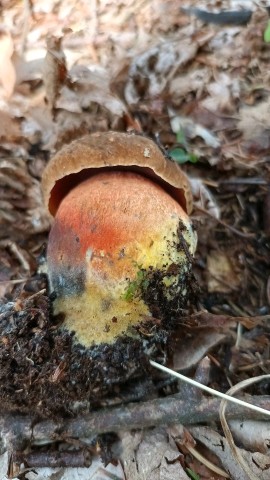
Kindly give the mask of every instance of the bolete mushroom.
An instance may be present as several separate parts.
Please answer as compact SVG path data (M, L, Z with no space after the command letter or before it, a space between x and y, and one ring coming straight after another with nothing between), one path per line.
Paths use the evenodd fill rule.
M54 156L45 169L42 182L45 201L51 214L55 217L48 241L47 257L50 288L56 295L54 302L54 314L65 313L64 327L75 332L76 341L86 346L110 343L123 334L133 336L136 332L135 327L147 318L158 318L164 322L168 318L177 316L186 303L192 259L196 245L196 237L188 215L192 208L192 199L187 177L176 163L165 157L153 141L138 135L114 132L90 134L67 145Z

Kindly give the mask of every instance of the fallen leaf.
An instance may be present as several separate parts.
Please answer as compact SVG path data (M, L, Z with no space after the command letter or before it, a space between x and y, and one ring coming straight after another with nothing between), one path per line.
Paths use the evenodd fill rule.
M233 265L228 255L223 252L215 250L211 250L207 256L208 283L208 291L212 293L213 292L222 292L227 293L238 288L240 286L241 278L237 269L235 265Z
M56 103L57 107L75 113L81 113L90 108L92 104L97 104L101 105L110 111L113 115L122 116L126 112L126 108L123 102L115 95L111 92L110 83L110 79L108 73L105 69L97 68L91 70L86 67L81 65L77 65L72 68L69 73L70 82L69 86L65 86L61 89L61 93Z
M259 452L265 454L269 453L270 445L270 438L269 423L265 421L243 419L243 420L234 419L229 421L229 425L235 441L239 446L243 447L248 450L254 452Z
M198 49L198 45L190 39L180 41L166 41L151 48L133 59L129 71L129 78L125 90L125 96L127 103L131 105L136 103L143 98L152 98L160 95L168 83L173 77L177 70L182 67L195 56Z
M269 130L270 132L270 97L266 101L258 103L257 105L251 106L246 106L240 109L239 113L240 117L237 127L243 134L243 140L244 138L243 147L248 153L255 154L265 153L269 151L270 147ZM257 157L258 161L261 158Z
M211 75L210 69L203 67L204 68L193 69L188 72L182 72L181 75L177 75L170 81L169 90L171 96L174 102L178 101L187 96L191 92L196 92L196 96L197 100L201 96L206 84L209 82Z
M201 102L201 105L205 108L211 111L218 112L232 113L235 109L235 102L239 99L240 95L240 86L239 79L231 76L224 72L221 72L215 76L215 81L210 83L206 87L210 95L210 96Z
M201 331L196 330L196 334L190 338L186 338L184 343L182 337L174 344L173 365L174 370L184 370L193 367L198 364L199 361L208 354L211 349L226 339L226 335L212 330L208 328L206 328Z
M172 437L168 436L166 430L159 428L152 429L139 433L124 433L122 436L122 443L123 451L121 457L125 473L127 479L138 480L146 479L149 480L188 480L189 478L183 469L179 460L182 455L179 451Z
M196 440L200 441L204 445L212 452L215 453L220 460L224 469L229 473L231 480L247 480L247 476L238 463L236 462L226 439L215 431L208 427L189 427L189 430ZM269 480L270 467L269 456L267 456L257 452L253 454L242 449L238 449L253 472L261 480Z
M8 452L6 452L1 455L0 456L0 476L1 480L6 480L7 477L6 476L8 470L9 458ZM13 479L16 480L18 479Z

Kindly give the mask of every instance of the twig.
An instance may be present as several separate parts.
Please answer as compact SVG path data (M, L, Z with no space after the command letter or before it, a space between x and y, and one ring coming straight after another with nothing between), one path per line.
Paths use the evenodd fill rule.
M103 433L145 428L162 425L168 425L176 423L181 423L185 425L203 422L211 422L219 419L219 408L220 400L215 398L204 398L199 401L187 397L181 398L178 394L145 402L135 403L109 409L102 409L92 413L72 419L46 420L36 423L36 419L32 416L12 415L1 415L0 420L0 435L5 441L7 447L11 450L23 450L28 443L38 444L42 442L70 438L86 438ZM241 399L251 402L264 409L270 409L270 396L246 396ZM230 404L227 410L227 418L241 418L243 414L243 408L238 405ZM265 418L265 414L251 411L248 418Z
M154 367L158 369L176 377L183 381L199 388L207 392L220 398L224 401L228 401L258 412L258 413L262 413L267 416L270 416L270 410L266 410L253 404L231 396L218 391L214 389L200 383L188 377L183 375L160 364L154 361L150 360L150 364ZM260 380L265 379L270 379L270 374L266 374L268 375L263 375L259 377L254 378L260 378ZM254 379L250 379L250 383L253 383Z
M218 186L231 185L252 185L267 186L268 184L268 182L259 177L255 177L249 178L250 177L243 178L237 177L239 178L234 178L223 180L218 182Z
M23 278L21 279L12 279L0 281L0 285L5 284L15 284L13 285L26 282L30 279L28 278Z

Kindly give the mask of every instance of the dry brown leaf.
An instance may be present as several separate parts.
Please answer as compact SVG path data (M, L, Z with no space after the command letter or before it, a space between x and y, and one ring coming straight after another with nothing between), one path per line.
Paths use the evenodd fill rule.
M190 39L181 42L177 41L171 42L167 41L151 48L140 55L134 58L131 64L129 72L129 78L125 90L125 96L127 103L131 105L136 103L143 98L152 98L160 95L168 83L174 76L177 70L182 67L196 55L198 49L198 45Z
M129 480L141 480L145 479L150 480L187 480L189 478L183 469L179 460L182 455L178 450L174 441L167 433L164 429L155 429L141 433L126 433L122 435L123 452L121 458L123 464L126 477Z
M229 473L232 480L247 480L247 475L242 469L239 464L237 464L231 452L230 448L226 439L209 427L189 427L189 431L193 435L195 439L199 441L217 455L221 462L225 470ZM255 475L257 475L260 480L269 480L270 467L269 456L267 456L257 452L253 454L242 449L239 449L242 455Z
M210 313L206 310L203 310L197 313L196 313L190 317L191 321L191 326L195 327L206 328L210 328L218 330L220 332L228 332L232 326L235 327L235 322L248 319L245 317L234 317L227 315L219 315ZM254 323L251 324L254 326Z
M212 348L220 343L225 340L226 336L225 334L219 333L210 329L205 328L201 331L196 330L196 334L190 338L185 339L184 343L179 338L179 343L176 343L174 348L173 361L173 366L174 370L184 370L195 366Z
M240 96L240 83L238 78L234 78L230 75L224 72L221 72L215 76L215 81L207 85L207 89L210 95L210 96L201 102L202 106L211 111L216 111L229 113L230 112L234 112L235 108L235 104Z
M228 255L223 252L215 250L211 250L207 258L208 280L208 291L212 293L213 292L222 292L226 293L236 289L240 287L241 278L239 273L235 265L233 265Z
M123 432L121 435L121 441L122 447L121 460L124 470L127 479L131 479L138 480L138 476L136 460L136 452L139 445L142 441L143 436L143 432L139 431L132 432Z
M108 73L105 69L97 68L91 70L84 66L80 65L76 65L69 72L70 83L69 87L65 86L61 89L61 94L57 102L57 107L75 113L81 113L89 108L94 104L98 104L106 108L114 115L121 116L126 112L126 108L123 102L112 93L110 87L110 79Z
M267 100L254 106L246 106L239 110L240 118L237 127L243 134L244 142L243 146L248 153L254 154L265 153L269 151L270 147L270 139L269 135L270 127L270 97ZM261 157L257 157L259 161Z
M42 72L44 60L43 58L34 59L30 61L26 61L23 57L20 57L17 53L13 53L13 61L16 72L16 84L19 85L24 82L32 81L38 79L42 79Z
M188 73L184 72L180 75L176 75L171 81L169 87L169 91L172 98L174 102L179 101L185 97L191 92L196 92L196 98L199 99L204 91L206 85L209 81L212 74L209 68L204 67L196 69L192 68Z
M43 205L41 191L40 183L29 175L25 159L21 158L16 158L10 157L0 159L0 238L9 238L10 234L13 239L25 237L31 234L46 231L49 227L49 220Z

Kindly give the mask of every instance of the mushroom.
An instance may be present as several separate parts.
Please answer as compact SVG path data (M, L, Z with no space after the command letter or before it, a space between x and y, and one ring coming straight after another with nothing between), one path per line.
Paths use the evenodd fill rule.
M197 239L188 215L192 208L192 199L189 184L186 176L178 165L166 157L152 140L133 134L112 132L90 134L65 146L51 160L44 171L42 183L45 202L51 215L55 217L48 240L47 257L50 290L55 293L53 308L54 314L64 313L63 327L74 332L76 341L87 347L107 343L112 343L122 335L135 336L137 326L146 319L157 318L164 322L177 316L187 303L191 267Z

